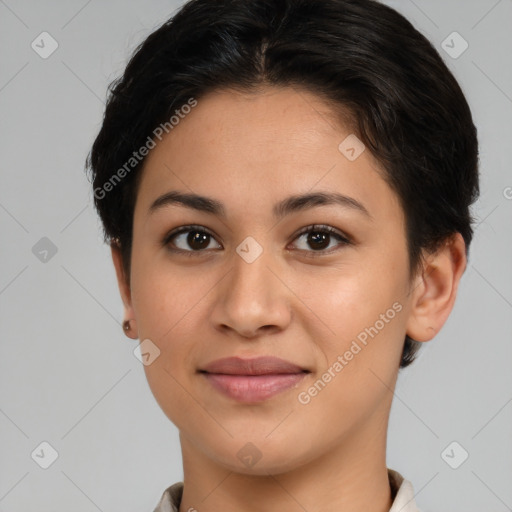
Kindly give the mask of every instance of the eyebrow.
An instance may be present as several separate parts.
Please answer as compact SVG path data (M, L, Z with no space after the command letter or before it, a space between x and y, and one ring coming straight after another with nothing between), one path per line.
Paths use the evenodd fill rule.
M273 215L275 219L280 219L292 213L301 211L318 206L331 205L337 205L357 211L363 214L369 219L373 220L373 218L363 204L353 198L342 194L331 192L316 192L299 195L293 195L277 203L273 208ZM222 203L212 198L191 193L184 193L176 191L170 191L159 197L149 206L148 215L166 206L171 205L178 204L194 210L211 214L224 218L226 217L226 212Z

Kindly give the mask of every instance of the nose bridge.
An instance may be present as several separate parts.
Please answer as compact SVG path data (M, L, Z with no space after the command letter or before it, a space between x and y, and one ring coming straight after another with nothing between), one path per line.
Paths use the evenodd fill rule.
M212 320L218 325L227 326L245 336L255 335L260 327L270 327L283 328L289 320L288 301L286 295L286 289L282 287L268 267L274 267L272 254L270 250L266 250L254 239L248 237L237 247L232 259L232 269L226 277L221 288Z
M271 281L272 275L267 266L271 265L272 253L268 250L264 250L262 246L249 236L236 249L236 254L233 255L233 270L231 273L227 299L234 300L244 307L252 303L254 308L258 307L263 308L271 298L272 292L269 288L276 285Z
M242 242L236 249L236 255L233 255L233 270L231 277L231 288L234 293L239 295L241 294L249 299L252 297L260 301L267 298L268 290L268 286L276 283L270 283L271 273L267 267L271 263L272 255L268 249L264 250L260 244L256 245L255 239Z

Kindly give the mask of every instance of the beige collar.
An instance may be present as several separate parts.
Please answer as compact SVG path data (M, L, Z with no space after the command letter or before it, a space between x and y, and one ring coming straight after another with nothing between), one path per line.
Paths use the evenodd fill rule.
M392 492L394 496L393 504L389 512L421 512L418 508L415 502L413 486L409 481L404 479L400 473L388 468L388 475ZM153 512L178 512L183 492L184 482L177 482L165 490L158 504Z

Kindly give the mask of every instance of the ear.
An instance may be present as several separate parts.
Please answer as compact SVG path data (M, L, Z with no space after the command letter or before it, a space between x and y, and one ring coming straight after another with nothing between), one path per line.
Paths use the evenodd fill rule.
M437 251L427 257L421 274L416 280L412 291L411 310L406 326L406 332L408 336L417 341L423 342L431 340L439 331L446 321L453 308L459 283L467 264L464 239L460 233L456 233Z
M131 292L128 280L123 267L122 256L120 247L114 243L109 246L111 247L112 257L116 273L119 290L124 306L125 312L124 317L126 320L130 320L130 324L131 328L128 332L124 331L127 336L133 339L137 339L137 331L135 321L135 315L131 298Z

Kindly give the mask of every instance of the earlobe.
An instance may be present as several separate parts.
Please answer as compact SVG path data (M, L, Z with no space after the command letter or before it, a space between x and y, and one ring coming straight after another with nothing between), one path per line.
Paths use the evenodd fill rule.
M132 304L130 285L124 270L122 259L122 254L119 246L114 243L111 243L111 250L113 262L115 268L119 291L124 305L125 312L124 316L125 320L123 323L123 329L126 335L135 340L137 336L135 325L135 316Z
M465 243L460 233L456 233L435 253L425 258L425 262L420 280L412 293L411 309L406 328L407 335L413 339L421 342L431 340L440 330L446 321L453 308L459 283L466 267Z

